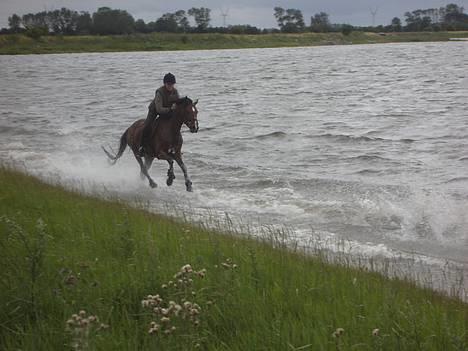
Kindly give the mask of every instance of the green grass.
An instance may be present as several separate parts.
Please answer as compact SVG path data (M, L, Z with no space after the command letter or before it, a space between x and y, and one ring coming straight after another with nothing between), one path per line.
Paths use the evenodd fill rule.
M22 35L0 35L0 54L33 54L56 53L105 52L132 51L194 50L199 49L228 49L251 48L286 47L325 45L403 42L438 41L446 41L452 37L468 37L468 32L429 32L407 33L388 33L384 36L375 33L353 32L350 36L345 36L340 33L313 33L291 34L240 35L211 33L205 34L182 34L160 33L140 34L113 36L45 36L35 40Z
M130 207L118 201L106 201L67 191L16 171L0 167L0 350L57 350L76 349L105 350L409 350L468 350L468 305L430 290L417 288L412 283L389 279L366 270L332 265L319 257L312 257L299 250L286 250L280 239L252 240L206 230ZM149 294L161 294L164 308L170 299L181 305L185 299L201 306L198 328L189 320L171 315L171 322L177 329L170 335L148 333L150 322L155 320L149 309L142 308L142 300ZM66 321L81 309L99 317L100 322L110 326L106 329L89 328L89 334L67 331ZM173 277L184 264L190 264L197 270L206 269L206 277L191 276L193 285L163 288L163 284L190 276ZM340 327L345 332L337 338L332 335ZM374 337L371 332L377 328L380 332Z

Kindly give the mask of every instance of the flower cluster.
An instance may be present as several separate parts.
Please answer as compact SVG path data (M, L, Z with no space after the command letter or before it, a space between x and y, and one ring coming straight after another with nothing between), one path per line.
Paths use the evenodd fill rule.
M236 263L235 265L230 258L227 258L225 262L221 263L221 266L226 269L236 269L238 267Z
M200 306L196 303L183 299L181 304L174 301L167 301L158 294L156 295L149 295L141 301L143 308L149 308L156 319L150 323L149 334L154 334L161 333L167 335L174 333L178 328L173 324L179 321L187 321L194 326L198 326L200 323L199 316L202 310ZM206 270L195 271L188 263L182 267L174 276L174 280L162 285L163 289L175 288L176 289L185 289L192 286L194 278L198 277L203 278L206 276ZM191 295L197 295L193 290Z
M88 348L90 333L93 331L97 331L106 329L110 326L99 322L98 317L93 315L87 315L86 311L82 310L77 314L73 314L70 319L66 320L66 330L72 333L73 337L72 348L76 350L83 350Z

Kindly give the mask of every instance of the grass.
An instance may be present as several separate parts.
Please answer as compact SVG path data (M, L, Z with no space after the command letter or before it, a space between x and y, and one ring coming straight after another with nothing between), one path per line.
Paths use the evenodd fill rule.
M261 350L468 350L468 305L405 281L392 279L361 269L332 265L320 256L312 257L299 249L287 249L279 236L257 240L219 233L132 208L118 201L106 201L68 191L10 169L0 168L0 350L13 350ZM163 299L155 313L141 304L155 304L157 293ZM160 325L158 332L149 333L152 320ZM185 308L184 302L197 303L201 309L194 312L195 307ZM159 321L166 314L172 321L165 323ZM90 314L97 316L100 322L87 318ZM182 311L177 315L175 305L181 305ZM197 273L186 267L180 268L189 263ZM72 316L83 309L82 316ZM173 325L176 329L165 334Z
M269 34L259 35L242 35L209 33L205 34L188 34L158 33L112 36L45 36L35 40L22 35L0 35L0 54L34 54L57 53L108 52L133 51L195 50L200 49L229 49L252 48L289 47L325 45L382 43L399 42L446 41L452 37L468 37L468 32L429 32L407 33L388 33L384 36L374 33L354 32L348 36L338 33Z

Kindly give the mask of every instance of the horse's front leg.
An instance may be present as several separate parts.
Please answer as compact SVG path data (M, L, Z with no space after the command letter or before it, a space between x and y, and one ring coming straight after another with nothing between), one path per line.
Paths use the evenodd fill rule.
M169 164L169 168L167 174L167 186L171 186L173 183L173 181L175 178L173 164L174 164L174 160L171 158L170 158L166 160Z
M182 160L182 158L180 154L173 155L175 160L182 170L184 174L185 180L186 189L188 192L192 192L192 182L188 174L187 168Z
M143 162L143 161L138 151L139 150L133 150L132 148L132 150L137 161L140 167L141 174L143 174L149 181L149 183L150 187L155 188L158 186L150 176L148 172L147 168ZM145 160L147 164L148 166L148 161ZM151 164L152 163L149 163L149 167Z

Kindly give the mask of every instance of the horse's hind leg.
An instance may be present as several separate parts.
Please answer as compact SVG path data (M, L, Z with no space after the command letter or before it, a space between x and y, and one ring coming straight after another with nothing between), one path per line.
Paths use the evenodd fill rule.
M167 186L171 186L173 183L173 181L175 178L173 166L174 162L172 158L170 159L167 160L167 161L169 164L169 168L167 174L167 182L166 180Z
M139 154L138 150L132 150L137 161L140 166L140 168L141 174L145 176L149 181L149 183L150 187L154 188L158 186L157 185L150 176L148 172L147 168ZM148 163L145 158L146 163L148 164ZM149 165L150 167L151 165L151 161Z
M176 161L182 170L184 174L186 189L187 191L192 192L192 182L188 174L187 168L186 167L180 155L175 155L177 156L174 156L175 161Z

